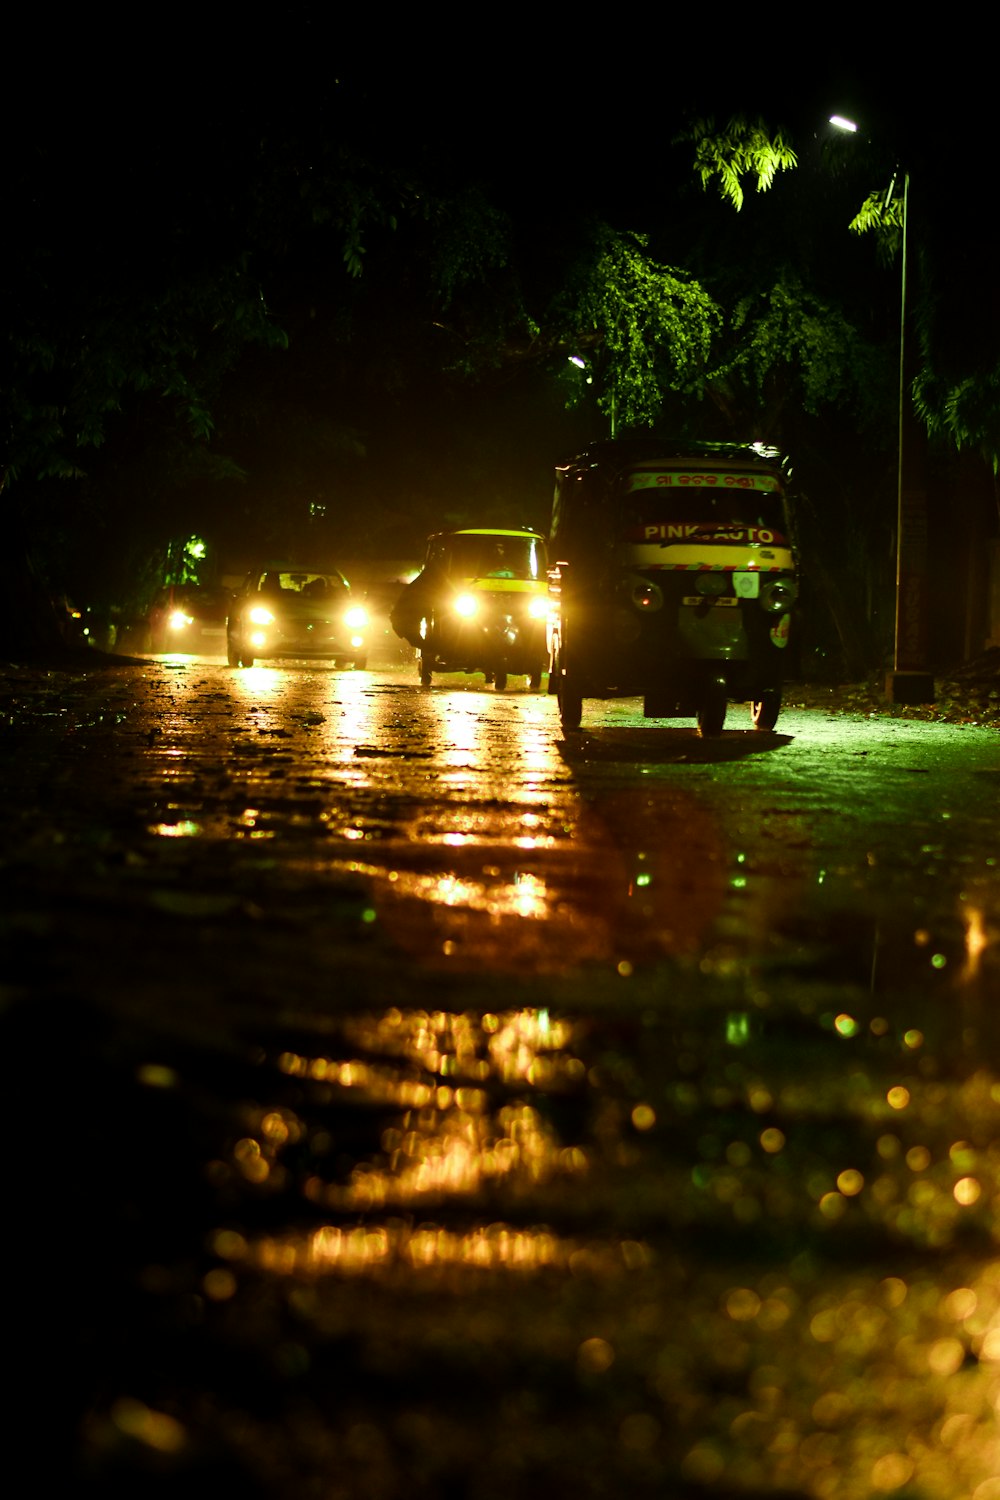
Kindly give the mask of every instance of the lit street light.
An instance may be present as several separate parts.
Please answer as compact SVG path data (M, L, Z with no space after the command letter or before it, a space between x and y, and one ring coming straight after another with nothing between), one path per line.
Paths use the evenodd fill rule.
M612 379L611 398L611 410L609 416L610 437L614 440L617 434L616 385ZM588 371L592 368L588 361L578 354L567 355L569 363L582 370ZM586 383L589 385L593 384L593 375L589 372L586 376Z
M915 422L908 397L907 362L907 268L909 188L909 172L902 171L901 284L899 350L898 433L895 612L893 669L886 676L886 694L892 702L907 704L934 702L933 676L927 669L927 513L926 494L914 464ZM829 123L839 130L857 133L856 123L840 115L832 115ZM884 208L891 203L899 171L897 167L886 195Z
M830 117L829 123L840 129L850 133L856 133L858 128L856 123L843 116L836 114Z

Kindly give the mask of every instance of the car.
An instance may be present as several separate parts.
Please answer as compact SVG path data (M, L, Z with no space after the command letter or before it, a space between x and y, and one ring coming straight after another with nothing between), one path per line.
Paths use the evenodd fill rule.
M149 630L150 648L154 653L169 652L196 652L221 653L225 639L227 615L232 595L223 587L188 585L172 585L163 588L157 595L149 611Z
M270 562L251 571L233 600L226 627L227 656L230 666L252 666L255 661L279 658L332 658L337 665L364 668L367 662L368 611L352 597L349 581L337 570L282 562Z

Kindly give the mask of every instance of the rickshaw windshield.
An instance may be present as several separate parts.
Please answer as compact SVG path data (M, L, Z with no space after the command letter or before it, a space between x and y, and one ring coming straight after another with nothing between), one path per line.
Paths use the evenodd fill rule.
M456 579L488 578L492 577L525 580L538 580L546 576L546 563L543 545L540 538L490 534L458 533L436 539L429 552L428 563L440 565L450 577Z
M617 507L616 530L621 541L666 542L695 539L744 540L787 545L787 525L783 498L777 481L766 476L717 475L685 476L633 476L632 485L627 482ZM675 481L661 485L644 483L633 487L636 478ZM679 478L687 479L688 483L676 483Z

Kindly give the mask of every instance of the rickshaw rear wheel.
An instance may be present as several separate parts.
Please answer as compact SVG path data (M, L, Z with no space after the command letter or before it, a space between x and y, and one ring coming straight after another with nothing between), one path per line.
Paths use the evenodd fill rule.
M781 704L781 692L777 689L765 689L759 700L751 701L751 716L755 729L762 731L770 731L774 729L779 715Z
M529 690L533 692L539 691L541 687L543 668L540 666L532 671L529 677Z
M431 660L425 653L421 652L418 659L420 681L423 686L430 686L432 681L432 675Z
M500 669L495 674L494 683L496 691L503 691L507 688L508 676L506 669Z
M725 679L720 677L712 680L706 685L702 699L697 712L697 722L699 731L702 737L714 737L721 734L724 726L727 704L727 692Z

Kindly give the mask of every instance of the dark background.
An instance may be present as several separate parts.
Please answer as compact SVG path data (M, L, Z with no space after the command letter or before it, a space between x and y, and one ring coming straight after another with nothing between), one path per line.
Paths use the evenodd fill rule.
M913 176L914 278L927 262L921 313L938 330L937 359L962 370L992 362L997 347L986 66L969 36L805 36L781 17L664 18L603 17L600 27L541 36L541 18L508 12L484 22L342 18L300 9L262 23L163 12L123 25L20 26L2 146L7 199L2 304L8 329L7 424L16 434L20 397L63 414L60 454L72 475L56 477L36 447L12 464L4 499L49 590L121 619L140 613L169 573L178 540L195 533L210 542L206 576L231 576L262 551L310 550L341 561L418 557L428 531L456 523L547 525L553 465L608 430L590 392L568 410L572 279L594 223L645 235L651 258L694 275L729 313L781 264L851 320L873 357L853 389L808 412L795 392L729 404L667 393L658 430L692 437L775 440L792 452L802 496L805 584L816 658L855 668L880 662L890 632L900 268L880 263L872 239L846 231L861 200L903 161ZM942 442L929 455L941 615L934 644L946 659L970 653L987 631L985 561L997 514L989 465ZM736 211L692 171L692 147L676 140L694 119L743 113L788 132L800 165ZM861 138L832 142L825 121L834 108L865 122ZM975 619L953 602L974 588ZM95 381L107 378L108 401L93 401ZM69 391L82 365L86 392Z

